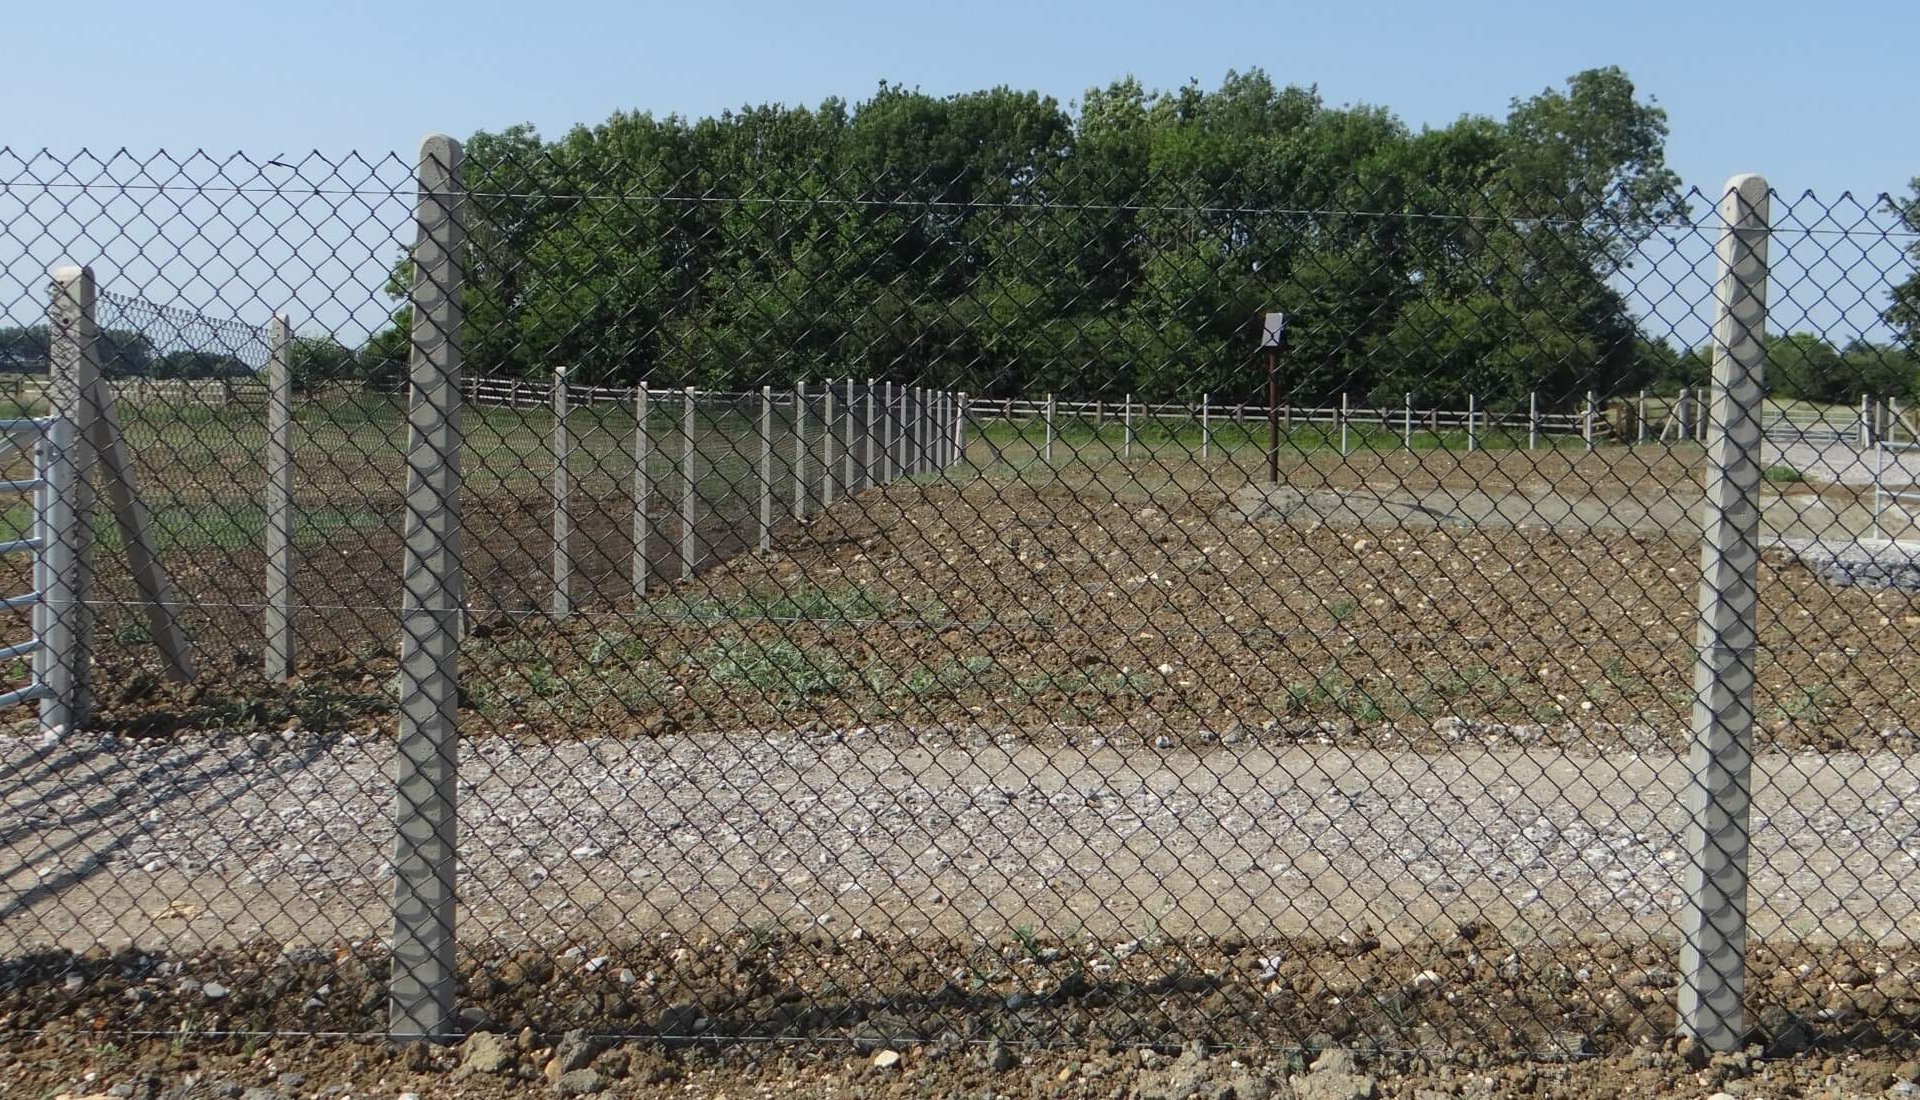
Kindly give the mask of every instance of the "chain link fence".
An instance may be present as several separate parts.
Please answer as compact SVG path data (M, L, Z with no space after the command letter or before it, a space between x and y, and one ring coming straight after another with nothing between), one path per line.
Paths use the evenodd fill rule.
M590 173L561 148L430 140L419 166L393 156L273 160L0 151L9 415L71 423L85 550L78 597L54 600L33 551L4 559L39 602L7 603L8 641L71 625L74 722L50 728L26 705L0 712L0 983L9 1027L160 1033L375 1033L436 1038L524 1026L707 1041L1227 1044L1573 1057L1681 1029L1711 1048L1915 1041L1920 955L1913 942L1920 807L1914 347L1888 303L1914 278L1915 229L1889 201L1779 196L1744 176L1726 194L1644 197L1475 185L1306 205L1272 201L1247 182L1013 168L995 180L797 165L756 174ZM11 538L33 541L45 487L7 512ZM5 476L41 486L25 451Z

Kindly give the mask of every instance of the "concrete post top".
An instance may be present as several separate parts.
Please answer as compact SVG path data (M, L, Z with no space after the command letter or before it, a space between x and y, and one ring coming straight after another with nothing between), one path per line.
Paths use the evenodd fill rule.
M428 135L422 140L420 148L421 159L425 161L432 160L444 165L451 165L461 156L463 149L461 142L449 135L435 132Z
M1770 201L1770 187L1765 177L1757 173L1743 173L1731 177L1726 183L1721 204L1723 211L1730 210L1737 214L1742 211L1765 211Z

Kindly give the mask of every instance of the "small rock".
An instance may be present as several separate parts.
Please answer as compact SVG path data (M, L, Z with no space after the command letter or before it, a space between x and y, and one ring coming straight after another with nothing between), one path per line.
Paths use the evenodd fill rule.
M1313 1073L1330 1073L1355 1074L1359 1068L1351 1051L1338 1047L1330 1047L1322 1052L1311 1064L1310 1068Z
M254 1086L246 1089L239 1095L239 1100L287 1100L286 1095L274 1089L264 1087Z
M881 1050L874 1055L871 1063L874 1068L884 1070L891 1070L899 1067L903 1057L898 1052L891 1050Z
M590 1040L584 1031L577 1029L566 1032L555 1048L555 1061L558 1065L560 1075L588 1067L599 1052L599 1046Z
M595 1070L588 1068L574 1070L561 1075L554 1085L554 1090L557 1095L563 1097L583 1096L601 1091L605 1086L605 1079Z
M230 990L220 983L209 981L202 986L202 993L208 1000L216 1000L223 999L229 995Z
M1769 1059L1787 1057L1802 1053L1812 1048L1815 1037L1810 1027L1801 1017L1779 1005L1771 1005L1761 1011L1759 1022L1766 1039L1762 1055Z
M984 1053L984 1060L989 1070L998 1073L1010 1071L1018 1065L1018 1060L1003 1041L993 1040L987 1047Z
M1303 1076L1295 1076L1290 1080L1296 1100L1371 1100L1377 1089L1377 1084L1371 1076L1338 1072L1314 1072Z
M698 1006L688 1003L681 1003L669 1007L661 1012L657 1027L658 1032L662 1037L673 1038L691 1037L695 1034L701 1015Z
M500 1036L485 1032L475 1032L467 1037L462 1049L461 1070L472 1073L495 1074L506 1072L514 1063L514 1058Z

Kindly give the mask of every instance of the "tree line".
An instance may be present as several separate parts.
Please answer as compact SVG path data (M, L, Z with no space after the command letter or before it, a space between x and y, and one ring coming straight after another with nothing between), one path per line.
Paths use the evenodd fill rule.
M886 83L862 102L753 106L698 120L625 112L548 141L527 125L477 133L467 141L466 364L471 373L544 380L563 369L577 382L741 389L847 377L910 379L985 396L1041 392L1176 399L1259 397L1266 381L1254 346L1260 313L1280 309L1292 318L1282 383L1295 403L1420 394L1423 403L1572 403L1584 396L1705 384L1708 356L1635 316L1620 288L1669 278L1653 264L1714 200L1685 193L1665 160L1666 116L1617 68L1599 68L1510 103L1506 114L1414 129L1381 106L1327 104L1315 89L1279 85L1259 70L1158 92L1129 79L1091 90L1074 106L1010 87L941 97ZM1883 314L1894 341L1832 344L1817 333L1789 333L1769 343L1777 395L1844 401L1861 391L1919 397L1920 281L1894 287ZM388 283L394 322L363 343L302 336L293 354L296 383L397 387L404 376L408 266L397 262ZM149 355L131 345L122 370L219 371L232 365ZM1920 180L1894 211L1920 234ZM0 352L32 338L0 333Z
M1448 126L1415 130L1381 107L1327 105L1313 88L1279 86L1262 72L1230 73L1217 87L1151 91L1130 79L1088 92L1073 110L1037 93L1005 88L941 97L886 84L864 102L757 106L697 120L625 112L547 142L528 126L475 134L467 144L469 201L468 365L478 372L543 380L562 367L577 381L737 388L839 377L904 377L987 396L1048 391L1169 398L1260 394L1265 380L1253 345L1260 313L1278 308L1292 317L1283 382L1293 401L1329 401L1342 391L1388 401L1409 390L1438 405L1474 394L1497 405L1676 387L1705 381L1706 356L1645 329L1618 288L1648 274L1663 232L1697 213L1665 161L1666 118L1619 69L1603 67L1511 104L1505 118L1464 117ZM1778 392L1815 398L1858 386L1899 394L1916 388L1913 358L1892 347L1794 334L1779 343ZM374 343L404 348L398 325ZM404 295L406 270L398 266L389 291Z

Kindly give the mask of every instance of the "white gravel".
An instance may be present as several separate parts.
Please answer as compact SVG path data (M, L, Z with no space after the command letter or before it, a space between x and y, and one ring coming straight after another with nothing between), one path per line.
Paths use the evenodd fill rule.
M1246 744L1186 749L1036 747L938 735L862 732L533 743L478 737L463 743L460 795L465 934L598 941L659 931L768 925L990 932L1028 925L1061 933L1341 931L1365 923L1388 938L1471 916L1532 933L1677 932L1685 765L1662 750L1575 755L1548 749L1485 748L1472 737L1448 754ZM105 737L1 741L0 946L224 943L261 933L309 941L382 936L391 841L390 745L382 739L300 734L137 743ZM1920 903L1920 770L1911 758L1887 755L1763 755L1756 766L1753 876L1755 932L1763 937L1907 936Z

